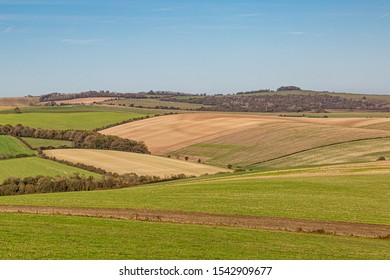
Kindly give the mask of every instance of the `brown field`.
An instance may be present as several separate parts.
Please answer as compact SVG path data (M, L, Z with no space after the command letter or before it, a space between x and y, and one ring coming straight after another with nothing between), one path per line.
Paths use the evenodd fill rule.
M144 141L152 153L159 154L171 154L175 156L190 156L190 160L196 160L200 158L204 161L212 164L226 166L226 164L243 165L250 165L319 147L356 140L377 138L390 136L390 132L356 127L383 122L389 119L370 119L364 118L342 119L292 118L236 114L210 113L196 113L194 114L185 114L164 116L122 125L104 130L101 133L116 135L121 137Z
M47 156L75 163L81 163L101 168L109 172L112 172L120 174L131 173L135 173L138 175L154 175L162 177L169 177L173 175L184 174L190 176L199 176L205 174L214 174L220 172L231 172L231 170L216 167L203 164L194 163L173 159L149 155L133 153L104 150L70 149L57 149L44 151Z
M135 122L118 126L101 131L102 134L116 135L120 137L144 141L152 153L161 154L208 140L252 127L273 122L277 120L283 122L284 120L278 117L268 117L252 115L227 114L221 113L196 113L194 114L181 114L165 116Z
M294 118L287 118L292 121L303 122L318 124L327 125L341 126L350 127L363 127L380 124L384 123L388 123L390 122L388 118L298 118L300 119Z
M92 97L90 98L81 98L66 100L56 101L56 104L71 104L69 105L76 104L91 104L95 102L102 102L113 99L113 97Z
M10 98L0 98L0 109L9 109L13 107L22 107L29 106L38 102L39 98L37 97L14 97Z

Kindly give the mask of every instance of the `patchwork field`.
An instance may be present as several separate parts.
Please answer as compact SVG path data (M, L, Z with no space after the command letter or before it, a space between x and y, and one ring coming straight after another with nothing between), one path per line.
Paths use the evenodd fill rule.
M29 155L33 155L35 153L27 147L20 141L17 139L13 137L9 136L0 135L0 155L11 155L13 156L21 154Z
M11 159L4 160L0 160L0 184L8 177L12 177L21 178L25 177L42 175L51 176L57 176L55 175L66 176L71 175L75 173L78 173L82 175L95 177L100 175L77 168L76 168L62 164L48 160L43 159L36 157L31 157L27 158Z
M6 197L0 197L0 204L75 207L120 208L182 211L257 216L344 222L390 225L390 212L384 210L390 208L390 187L388 183L390 179L390 162L371 163L346 165L344 169L337 166L294 170L227 174L209 177L205 177L155 184L142 187L103 191L30 195Z
M168 177L180 174L199 176L207 173L212 174L220 172L231 172L231 170L225 169L203 164L189 162L161 157L142 154L123 152L103 150L71 149L44 150L44 152L47 156L76 163L81 163L98 167L110 172L121 174L130 173L135 173L138 175L154 175L162 177Z
M129 113L101 112L74 112L70 113L55 113L55 115L52 113L32 113L10 114L2 114L0 120L0 124L8 124L12 125L21 124L35 128L64 130L68 129L83 130L90 130L111 124L143 116L143 114Z
M197 143L223 135L231 134L233 132L242 130L246 128L268 123L281 119L276 117L263 117L252 115L215 114L205 113L197 113L193 114L183 114L163 116L130 124L126 124L114 127L101 131L104 134L116 135L125 138L130 138L143 141L147 144L152 153L161 154Z
M189 156L191 161L196 161L200 158L203 162L221 166L231 164L235 166L244 166L256 164L311 149L324 146L363 139L386 137L390 136L389 131L372 130L353 127L368 124L366 123L380 122L387 119L368 119L362 118L348 119L322 120L306 118L286 118L265 116L222 114L188 114L186 115L170 115L126 124L103 130L102 133L145 141L152 153L161 154L169 154L175 157L182 157Z

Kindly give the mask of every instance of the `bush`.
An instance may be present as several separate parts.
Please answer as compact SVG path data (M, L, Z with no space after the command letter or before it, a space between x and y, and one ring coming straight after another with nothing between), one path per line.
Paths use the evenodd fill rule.
M383 161L387 159L383 156L381 156L377 158L377 161Z

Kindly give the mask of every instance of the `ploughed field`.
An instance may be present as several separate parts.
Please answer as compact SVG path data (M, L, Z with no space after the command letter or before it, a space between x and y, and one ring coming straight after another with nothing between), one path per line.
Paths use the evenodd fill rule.
M180 160L161 157L144 154L103 150L81 149L57 149L53 150L48 150L44 151L45 155L49 157L54 157L61 160L65 160L74 163L81 163L101 168L108 172L121 174L130 173L135 173L138 175L153 175L162 177L162 178L180 174L184 174L188 176L197 176L207 174L214 174L220 172L231 172L231 170L203 164L199 163L194 163Z
M236 166L246 166L260 164L264 162L315 148L341 143L365 139L372 139L390 137L390 131L382 130L359 128L363 126L385 122L388 119L368 119L364 118L340 119L298 118L215 113L196 113L192 114L171 115L149 119L117 126L101 131L101 133L144 141L152 153L169 155L182 158L189 156L192 161L200 158L204 162L216 165L225 166L229 164Z

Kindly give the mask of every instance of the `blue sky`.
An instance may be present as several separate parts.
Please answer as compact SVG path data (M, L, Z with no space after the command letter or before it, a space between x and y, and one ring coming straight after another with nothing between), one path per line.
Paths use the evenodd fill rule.
M363 1L359 0L212 0L208 1L106 0L0 0L0 96L12 96L37 95L53 92L76 92L90 90L107 90L123 92L131 92L153 90L168 90L198 93L231 93L239 91L268 88L273 89L283 85L296 85L306 89L371 93L390 93L390 0Z

